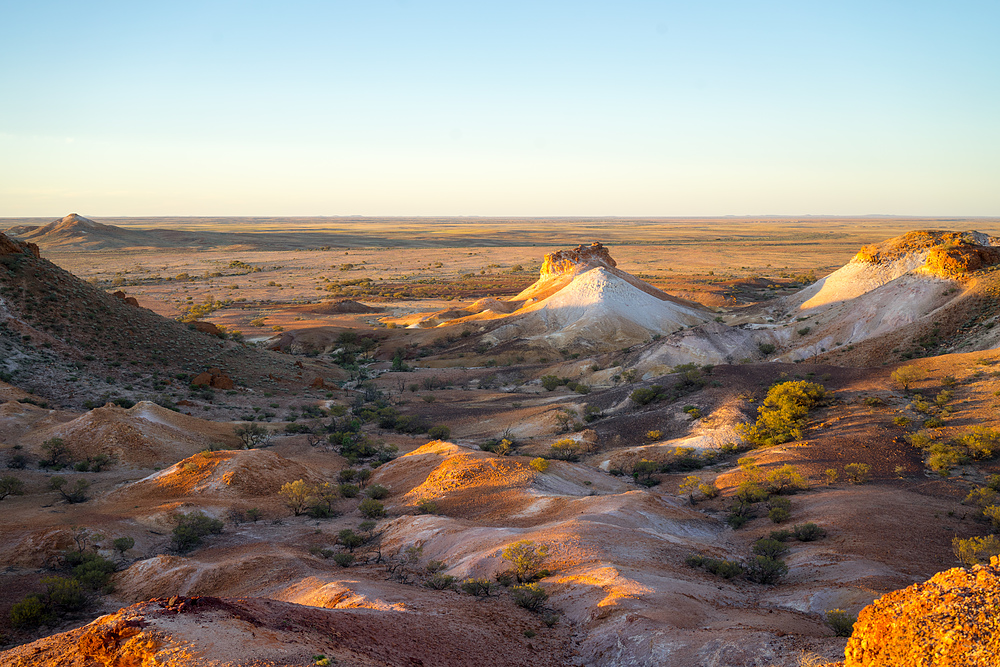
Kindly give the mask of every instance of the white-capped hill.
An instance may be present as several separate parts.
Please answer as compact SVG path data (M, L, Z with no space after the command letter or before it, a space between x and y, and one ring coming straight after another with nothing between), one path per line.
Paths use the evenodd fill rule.
M519 307L503 320L503 324L483 338L488 342L499 343L518 338L543 342L557 348L575 345L597 350L609 350L647 341L653 336L666 334L707 321L710 315L702 307L682 301L617 268L607 249L598 242L588 247L580 246L574 250L557 252L547 255L538 281L509 301Z

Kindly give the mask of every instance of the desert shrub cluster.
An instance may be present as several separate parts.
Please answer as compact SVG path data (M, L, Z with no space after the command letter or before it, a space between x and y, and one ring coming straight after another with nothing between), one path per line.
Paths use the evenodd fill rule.
M822 385L805 381L789 381L773 385L758 410L757 420L752 424L739 425L738 430L744 439L758 447L770 446L801 439L808 413L820 403L827 393Z

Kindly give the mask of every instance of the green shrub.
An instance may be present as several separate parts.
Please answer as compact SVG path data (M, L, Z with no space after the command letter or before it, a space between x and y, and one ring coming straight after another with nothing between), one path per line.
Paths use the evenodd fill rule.
M384 499L390 495L389 489L379 484L374 484L367 489L365 493L368 497L377 500Z
M813 522L793 526L792 533L796 540L804 542L814 541L826 536L826 531Z
M385 516L384 504L372 498L367 498L359 503L359 510L363 516L369 519L377 519Z
M530 583L515 586L510 589L513 601L518 606L533 612L539 611L547 600L549 596L547 593L539 584Z
M346 498L355 498L359 494L360 490L358 486L354 484L340 484L338 488L340 495Z
M768 518L774 523L782 523L790 518L791 502L786 498L774 497L768 500Z
M172 542L175 549L183 554L190 551L200 544L204 538L210 534L220 534L224 528L221 520L213 519L201 513L180 514L177 519L177 524L172 532Z
M978 426L973 428L970 432L960 436L958 440L965 448L971 458L978 460L992 458L997 451L1000 450L1000 432L990 428L982 426Z
M765 478L766 487L769 493L776 494L793 494L802 490L808 489L808 483L805 479L796 469L793 465L787 464L776 469L769 471Z
M106 588L112 575L117 569L115 563L93 552L69 552L66 557L67 562L72 568L72 577L84 586L92 590L102 590Z
M81 583L73 579L55 576L41 578L41 582L46 588L46 596L49 607L64 611L75 611L83 608L87 601Z
M449 589L453 587L456 580L456 577L437 572L425 581L424 585L429 588L436 590L440 590Z
M808 412L824 398L826 391L821 385L804 381L791 381L775 385L769 391L763 403L758 409L758 417L753 425L743 424L738 427L738 431L747 440L757 446L770 446L800 439Z
M67 503L73 504L85 502L88 500L86 493L89 488L90 484L87 480L81 479L77 480L74 485L69 485L65 477L52 477L50 480L50 488L58 492Z
M646 405L657 399L658 395L658 388L640 388L633 391L630 395L630 399L636 404L640 406Z
M542 386L548 391L553 391L557 388L565 384L563 380L556 376L552 375L546 375L541 378Z
M742 574L743 570L741 564L735 561L731 561L707 557L696 554L692 554L686 558L686 564L692 567L701 567L713 575L720 576L726 579L731 579Z
M774 530L769 534L769 538L780 542L784 542L788 541L794 537L794 533L790 530L784 529Z
M440 510L439 506L434 500L425 499L416 504L416 505L419 514L438 514Z
M332 558L336 564L344 568L348 567L354 562L355 556L351 553L335 553Z
M761 538L754 543L752 547L752 553L756 555L770 557L768 558L779 559L789 551L789 547L784 544L783 541L776 540L769 538Z
M497 584L485 578L471 578L465 580L460 583L460 588L468 594L478 597L488 597L496 591Z
M850 637L853 631L853 626L857 619L844 610L838 609L835 609L826 611L826 623L834 630L836 637Z
M433 425L428 431L429 437L435 440L446 440L450 438L451 432L450 428L445 425Z
M753 504L739 498L735 498L730 507L730 511L726 518L727 524L735 530L740 528L748 522L754 517L754 511Z
M16 628L20 628L29 629L37 627L50 621L52 617L47 608L37 594L27 596L18 602L11 607L10 614L11 625Z
M789 571L787 566L780 560L766 556L758 555L754 555L747 559L744 565L744 575L751 581L762 584L774 584Z

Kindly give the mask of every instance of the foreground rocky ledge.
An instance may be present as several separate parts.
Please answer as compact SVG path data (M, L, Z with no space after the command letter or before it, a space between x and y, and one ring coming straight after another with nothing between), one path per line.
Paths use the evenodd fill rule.
M968 569L956 568L939 573L927 581L886 595L864 609L860 615L845 651L845 667L982 667L1000 664L1000 557L994 557L988 566L976 566Z

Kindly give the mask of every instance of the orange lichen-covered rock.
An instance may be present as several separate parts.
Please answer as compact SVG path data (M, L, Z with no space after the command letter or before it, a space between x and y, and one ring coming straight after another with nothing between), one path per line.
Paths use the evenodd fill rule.
M1000 263L1000 248L994 247L970 246L962 245L958 246L938 246L931 249L926 261L926 267L933 272L943 274L962 274L977 271L983 268Z
M862 610L845 651L845 667L980 667L1000 664L1000 557L994 557L989 566L976 566L968 569L956 568L939 573L926 582L890 593Z
M604 266L610 268L616 267L616 262L610 255L609 251L599 242L595 242L588 246L581 245L572 250L563 250L547 254L544 259L540 272L541 277L557 274L571 272L582 266Z

